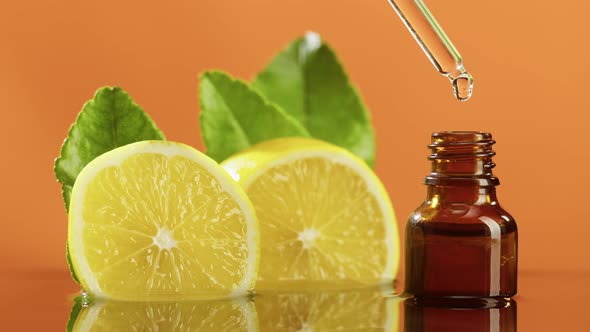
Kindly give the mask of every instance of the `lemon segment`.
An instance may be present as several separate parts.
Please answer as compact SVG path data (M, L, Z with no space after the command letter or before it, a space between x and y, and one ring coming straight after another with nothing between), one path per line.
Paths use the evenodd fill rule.
M106 153L89 163L78 176L73 189L70 208L68 238L73 265L84 289L97 297L125 300L171 300L239 295L252 290L256 279L259 251L258 228L253 207L243 191L214 161L189 146L177 143L158 141L144 141L121 147Z
M291 281L298 281L310 284L317 282L343 286L349 283L371 284L388 283L393 280L397 272L399 261L399 242L395 216L387 192L373 171L360 159L342 148L313 139L303 138L283 138L261 143L224 161L222 165L244 188L256 210L261 234L261 260L257 288L274 288Z

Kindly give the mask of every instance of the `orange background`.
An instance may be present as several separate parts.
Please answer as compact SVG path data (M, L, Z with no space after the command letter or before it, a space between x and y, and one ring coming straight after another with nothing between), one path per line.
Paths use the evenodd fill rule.
M503 183L498 192L501 204L517 218L520 234L520 271L590 269L586 239L590 229L587 216L588 163L587 132L590 127L590 103L587 80L590 75L590 49L587 44L589 2L571 1L535 1L533 7L518 1L426 1L464 57L465 65L477 78L473 99L463 104L453 98L448 80L437 74L386 1L337 0L159 1L4 1L0 7L0 126L4 137L0 173L3 180L1 201L3 217L0 253L2 267L65 268L66 214L52 170L53 161L78 111L100 85L121 85L152 117L170 140L181 141L203 149L198 126L198 73L216 67L249 80L287 43L308 30L318 31L335 48L371 111L377 134L377 172L389 190L401 227L407 216L425 196L425 189L421 182L428 169L426 145L433 130L490 130L497 141L496 173ZM581 44L576 44L576 35L582 36Z

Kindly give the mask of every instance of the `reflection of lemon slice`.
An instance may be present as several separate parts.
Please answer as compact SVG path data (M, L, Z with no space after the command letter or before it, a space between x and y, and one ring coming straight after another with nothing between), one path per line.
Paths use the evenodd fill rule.
M276 281L304 281L308 283L328 281L332 284L353 281L364 283L390 282L397 272L399 257L399 248L395 217L387 194L383 186L372 170L361 160L344 149L316 140L301 138L285 138L264 142L234 156L221 164L242 185L256 209L260 227L261 245L261 260L258 287L276 287Z
M73 265L84 289L97 297L130 300L138 299L163 300L209 296L224 296L242 293L252 289L256 278L258 257L258 230L253 208L242 190L214 161L192 148L182 144L158 141L145 141L124 146L103 154L85 167L78 177L73 188L70 208L68 241Z
M257 297L255 302L260 324L260 331L280 331L284 332L299 331L397 331L398 323L399 302L397 298L389 297L384 297L380 291L362 290L364 291L298 293L284 294L263 294Z
M72 331L80 332L158 331L162 332L185 331L209 331L214 332L257 331L256 313L253 304L244 299L228 301L161 303L113 302L99 302L82 309Z

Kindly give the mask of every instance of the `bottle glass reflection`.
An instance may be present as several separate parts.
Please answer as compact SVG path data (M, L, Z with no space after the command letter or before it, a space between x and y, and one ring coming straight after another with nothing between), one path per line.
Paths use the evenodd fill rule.
M404 332L411 332L511 332L517 330L517 307L516 302L512 299L495 299L488 301L451 301L427 300L412 298L404 301Z

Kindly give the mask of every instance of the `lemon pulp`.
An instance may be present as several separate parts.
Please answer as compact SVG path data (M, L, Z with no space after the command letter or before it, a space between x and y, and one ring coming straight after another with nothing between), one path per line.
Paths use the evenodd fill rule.
M387 193L379 180L363 161L341 148L316 140L300 138L287 138L264 142L229 159L221 164L244 188L256 210L259 221L261 238L261 260L258 285L262 288L279 286L275 282L298 281L309 283L328 281L330 286L339 287L354 282L365 284L386 283L392 281L397 271L399 258L399 248L395 217Z
M253 209L244 193L230 177L212 160L190 147L177 143L154 141L135 143L107 152L86 166L80 174L73 189L68 237L73 264L84 288L94 295L100 297L128 300L163 300L241 294L252 289L255 281L258 256L258 231Z

